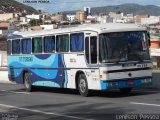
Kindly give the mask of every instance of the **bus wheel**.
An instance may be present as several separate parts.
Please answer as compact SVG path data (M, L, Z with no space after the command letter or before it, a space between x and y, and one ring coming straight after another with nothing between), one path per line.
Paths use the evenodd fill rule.
M132 88L120 88L120 91L124 94L129 94L131 92Z
M26 91L31 92L33 90L33 86L31 85L30 76L29 78L29 73L27 71L24 75L24 84Z
M82 96L87 97L89 94L88 86L86 76L84 74L80 74L78 80L78 88L79 92Z

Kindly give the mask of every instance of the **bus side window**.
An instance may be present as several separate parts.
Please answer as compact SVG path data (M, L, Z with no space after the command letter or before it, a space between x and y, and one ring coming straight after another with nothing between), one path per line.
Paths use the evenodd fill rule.
M17 40L13 40L12 43L12 54L20 54L20 40L19 39Z
M69 50L69 35L67 34L65 35L60 35L56 36L56 51L59 52L68 52Z
M47 36L45 37L44 38L44 52L46 53L50 53L55 52L55 36Z
M27 39L22 39L21 43L22 49L22 54L30 54L31 52L31 38L25 38Z
M89 57L89 37L86 37L85 40L85 54L87 62L88 63L90 63L89 60L90 62Z
M84 51L84 34L82 33L73 33L75 34L71 34L70 37L70 45L71 47L70 48L71 52L77 52Z
M90 38L90 48L91 60L91 64L96 64L97 62L97 37L95 36L91 37Z
M7 45L7 54L10 55L11 53L11 42L12 41L8 40Z
M42 51L42 37L36 37L38 38L33 38L32 41L32 52L35 53L41 53Z

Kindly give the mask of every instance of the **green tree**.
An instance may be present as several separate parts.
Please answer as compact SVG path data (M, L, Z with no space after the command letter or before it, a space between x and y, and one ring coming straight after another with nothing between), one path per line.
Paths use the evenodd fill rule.
M41 18L40 20L32 19L32 21L31 19L29 23L31 27L32 26L36 26L41 24L42 22Z
M75 25L82 24L78 21L74 21L70 24L73 25Z
M63 23L61 24L63 25L69 25L69 22L65 22Z

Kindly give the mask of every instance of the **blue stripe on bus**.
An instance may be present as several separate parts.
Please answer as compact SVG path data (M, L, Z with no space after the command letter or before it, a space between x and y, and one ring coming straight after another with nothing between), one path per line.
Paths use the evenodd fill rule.
M60 85L54 82L50 81L39 81L35 82L31 85L37 86L41 86L54 87L60 88Z
M50 86L49 83L53 82L54 84L50 85L52 86L59 87L63 87L67 88L68 78L67 74L67 70L59 69L37 69L40 68L65 68L64 55L57 54L55 55L48 55L42 54L44 55L38 55L38 57L33 55L25 56L8 56L10 57L9 62L9 68L13 68L11 69L15 72L12 73L16 82L22 84L23 82L23 71L28 71L30 76L31 81L33 85L42 85L42 83L46 85L46 86ZM33 59L33 61L26 62L22 60L23 61L19 61L20 57L32 57ZM19 67L22 69L14 69L14 67ZM34 67L36 69L30 69ZM41 58L43 59L40 59ZM15 62L12 62L13 61Z

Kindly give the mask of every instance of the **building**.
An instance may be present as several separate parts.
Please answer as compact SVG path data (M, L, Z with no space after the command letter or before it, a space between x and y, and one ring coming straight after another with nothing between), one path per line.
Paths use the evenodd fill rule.
M114 19L119 20L123 18L123 13L119 12L111 12L109 13L109 17L110 17Z
M106 15L102 15L100 16L96 16L96 21L99 23L106 23L107 19L107 16Z
M85 24L92 24L93 22L93 24L97 22L96 17L94 16L89 15L89 17L88 15L86 21L85 19Z
M134 16L133 14L128 14L124 16L123 17L123 21L124 19L126 23L135 23Z
M26 15L26 18L29 19L36 19L37 20L41 18L41 17L42 16L33 14L31 15Z
M12 13L3 13L5 14L0 14L0 21L6 21L10 19L13 19L14 18L14 14Z
M150 52L154 67L160 67L160 33L156 33L152 34L151 32L151 41Z
M0 67L6 67L7 65L7 51L6 53L7 49L7 42L6 38L5 38L1 36L0 37Z
M151 34L154 34L159 33L160 35L160 25L152 24L154 25L149 25L148 28Z
M38 14L38 15L33 14L31 15L26 15L25 17L27 18L27 22L31 22L29 21L33 19L37 20L44 19L45 15Z
M6 40L7 42L6 38L5 38L1 36L0 39L0 51L6 51L7 49L7 43Z
M41 29L47 30L56 28L57 26L53 24L47 24L45 25L41 25L39 26L43 28Z
M68 21L72 22L76 19L76 15L72 14L67 14L69 15L66 15Z
M48 18L47 18L43 20L43 24L51 24L52 22L52 20Z
M78 21L82 23L85 22L86 18L87 20L87 17L84 11L80 11L76 12L76 17Z
M16 25L12 23L11 23L4 22L0 23L0 35L4 37L6 37L8 34L12 33L17 30Z
M7 52L5 51L0 51L0 67L7 67Z
M27 25L29 21L28 22L26 17L20 17L20 24L23 25Z
M90 16L91 14L90 7L84 7L84 11L86 15L86 16Z
M142 25L155 24L160 22L160 17L155 16L151 16L148 18L141 18L141 23Z
M64 13L60 13L58 14L57 14L51 17L52 20L58 22L66 21L67 19L66 14Z
M149 15L136 15L135 18L135 23L137 24L141 24L142 17L143 18L149 18Z
M125 23L126 21L122 18L124 17L123 13L119 12L110 12L109 15L109 17L113 19L113 23Z
M39 31L44 29L40 26L34 26L29 29L33 31Z

